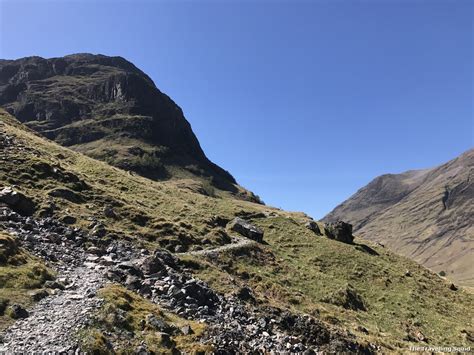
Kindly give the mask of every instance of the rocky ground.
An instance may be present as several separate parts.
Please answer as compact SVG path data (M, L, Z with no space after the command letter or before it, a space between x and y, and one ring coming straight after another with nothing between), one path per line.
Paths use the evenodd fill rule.
M314 353L322 348L336 350L349 349L370 352L345 336L332 333L322 324L314 318L297 315L279 309L258 305L250 289L245 288L233 295L222 295L215 292L206 284L184 271L177 258L169 252L158 250L153 253L118 241L105 241L99 237L101 226L97 224L92 227L93 233L89 234L76 228L71 228L50 218L36 219L22 216L3 206L0 210L0 227L19 238L24 248L47 261L58 273L58 280L49 285L52 291L36 304L27 317L19 320L2 334L3 344L1 351L74 351L77 347L75 336L80 329L87 325L101 301L96 295L96 291L108 282L117 282L173 312L187 319L199 320L207 323L209 327L202 340L213 345L217 353L240 352L301 352ZM227 248L241 247L254 242L239 238L233 245L206 252L210 253L223 251Z

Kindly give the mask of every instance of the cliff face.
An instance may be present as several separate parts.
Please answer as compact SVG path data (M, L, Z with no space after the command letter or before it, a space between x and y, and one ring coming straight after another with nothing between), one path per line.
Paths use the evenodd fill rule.
M59 58L45 59L38 57L31 57L14 60L0 60L0 105L28 126L43 135L61 144L112 164L155 179L179 177L198 177L207 179L218 188L235 191L235 181L229 173L211 162L205 155L181 109L166 95L159 90L148 76L131 63L120 57L109 57L101 55L77 54Z
M328 214L323 220L330 221L341 219L353 224L355 233L361 237L383 243L398 253L409 257L438 272L444 271L451 278L465 285L474 285L474 266L472 262L472 254L474 250L474 209L472 201L474 200L474 150L470 150L460 156L436 168L382 176L378 177Z

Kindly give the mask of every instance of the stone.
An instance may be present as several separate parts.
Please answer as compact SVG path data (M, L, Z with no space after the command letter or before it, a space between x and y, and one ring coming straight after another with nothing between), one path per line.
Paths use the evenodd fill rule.
M33 200L22 193L14 190L12 187L4 187L0 192L0 203L3 203L7 205L13 210L18 213L22 215L32 215L35 210L35 204Z
M458 287L453 283L451 283L449 287L449 289L453 291L457 291L458 289Z
M95 255L100 256L104 254L104 252L101 248L94 246L90 246L92 247L87 248L87 252Z
M53 289L57 289L64 290L65 288L64 284L61 283L57 281L49 281L51 280L44 282L44 287L46 288Z
M9 313L12 318L15 319L27 318L29 316L29 312L24 308L20 305L16 304L13 304L13 305L9 307Z
M180 330L183 335L190 335L194 333L194 332L190 326L191 325L186 325L182 327L181 326Z
M168 333L172 333L174 329L174 327L173 327L161 319L157 318L156 316L152 314L148 314L146 317L145 323L147 327L161 332Z
M305 225L305 227L313 232L317 235L322 235L321 231L318 225L315 221L308 221Z
M336 221L338 222L327 223L325 226L326 235L331 239L332 239L349 244L352 244L354 238L352 234L352 225L341 221Z
M159 332L159 334L161 341L160 341L162 345L169 348L173 346L174 345L174 341L173 341L168 333L163 332Z
M116 215L114 210L112 206L105 206L103 212L105 217L109 218L113 218L113 219L117 218L117 215Z
M227 225L229 229L238 233L248 238L256 241L261 243L263 241L264 231L258 227L253 225L247 221L239 217L237 217Z
M46 297L50 295L49 294L47 290L41 289L39 290L31 291L30 296L33 301L37 302Z

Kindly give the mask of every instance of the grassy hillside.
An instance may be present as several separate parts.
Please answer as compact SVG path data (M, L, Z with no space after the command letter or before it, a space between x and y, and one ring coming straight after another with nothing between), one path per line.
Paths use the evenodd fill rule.
M473 297L461 289L454 292L446 280L409 260L357 239L354 245L344 244L313 233L305 227L308 217L301 213L293 213L237 199L227 192L215 190L207 196L199 192L204 186L193 180L183 180L159 182L131 174L57 145L38 136L25 128L5 112L0 112L0 131L4 138L1 157L0 186L16 184L21 192L34 198L37 206L36 215L53 216L87 229L93 221L101 221L103 238L120 238L149 248L164 247L174 252L192 251L228 243L232 233L220 221L230 220L236 216L243 216L264 229L266 244L248 246L209 257L181 255L181 261L199 277L221 292L232 293L244 286L250 286L261 305L268 304L314 315L335 329L355 334L361 341L375 344L383 349L404 351L410 344L449 345L473 345L472 310L474 306Z
M466 286L474 286L474 264L472 260L474 249L474 206L472 202L474 195L473 175L474 171L474 150L472 149L445 164L430 169L409 171L401 174L386 174L375 179L327 215L324 220L331 221L341 219L354 225L354 229L358 235L368 240L381 243L400 254L408 257L435 271L445 275L456 282Z

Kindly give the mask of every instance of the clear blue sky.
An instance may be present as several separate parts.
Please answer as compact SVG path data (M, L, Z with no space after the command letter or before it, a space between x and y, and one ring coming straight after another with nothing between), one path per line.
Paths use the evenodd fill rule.
M170 95L183 109L209 158L231 172L241 184L257 193L269 204L292 210L304 211L315 217L321 217L377 175L438 165L473 147L473 22L474 2L453 0L399 1L381 0L289 1L42 1L0 0L0 58L15 58L33 55L48 57L84 52L124 56L149 74L160 89Z

